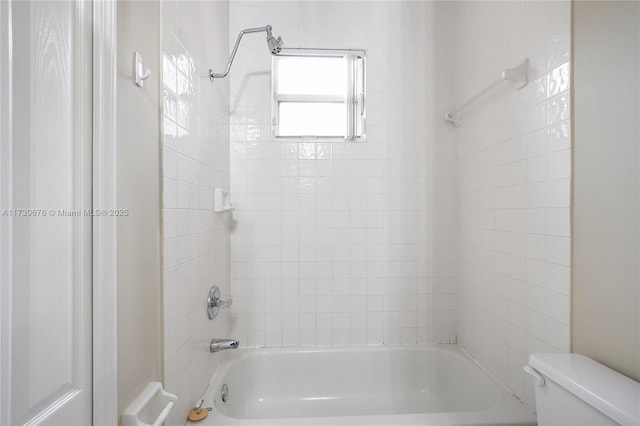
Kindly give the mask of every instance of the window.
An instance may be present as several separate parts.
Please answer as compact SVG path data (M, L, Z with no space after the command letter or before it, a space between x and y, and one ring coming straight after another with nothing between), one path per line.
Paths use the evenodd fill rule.
M279 55L273 56L272 71L272 121L273 133L276 138L290 138L358 141L365 140L365 51L361 50L283 49Z

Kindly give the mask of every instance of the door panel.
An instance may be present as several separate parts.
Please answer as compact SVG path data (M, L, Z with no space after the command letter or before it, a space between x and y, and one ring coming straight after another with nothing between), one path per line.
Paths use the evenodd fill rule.
M1 38L12 44L6 54L3 72L12 73L8 94L2 93L3 130L11 133L3 142L1 176L1 252L2 305L3 333L9 333L11 337L2 339L3 370L0 421L12 425L91 425L91 216L83 214L91 205L91 2L71 1L11 1L2 4L3 25L10 23L11 38Z

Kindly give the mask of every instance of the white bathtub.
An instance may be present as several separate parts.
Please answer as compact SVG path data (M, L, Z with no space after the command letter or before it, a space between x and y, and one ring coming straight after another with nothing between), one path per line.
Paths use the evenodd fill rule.
M324 349L292 348L243 349L226 352L223 362L213 378L204 396L206 404L214 408L202 425L245 425L250 426L275 425L282 426L307 425L535 425L535 418L526 407L510 395L471 360L455 345L436 346L337 348ZM222 402L221 389L224 383L228 386L227 402Z

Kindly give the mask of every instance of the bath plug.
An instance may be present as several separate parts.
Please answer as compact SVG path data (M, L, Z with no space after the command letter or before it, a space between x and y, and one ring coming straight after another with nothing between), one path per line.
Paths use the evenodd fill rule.
M197 422L202 420L207 417L208 413L208 409L206 408L193 408L189 414L188 416L188 420L192 422Z

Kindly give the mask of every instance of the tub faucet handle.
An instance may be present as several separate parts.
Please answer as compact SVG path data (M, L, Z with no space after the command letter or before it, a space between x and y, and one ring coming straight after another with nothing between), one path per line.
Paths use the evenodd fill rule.
M232 305L233 301L232 297L228 296L223 298L221 295L220 289L216 286L214 286L210 289L207 301L207 311L209 319L213 319L217 317L220 309L223 308L229 307Z
M230 296L226 297L220 297L217 301L216 307L217 306L223 308L229 307L231 306L233 302L233 298Z

